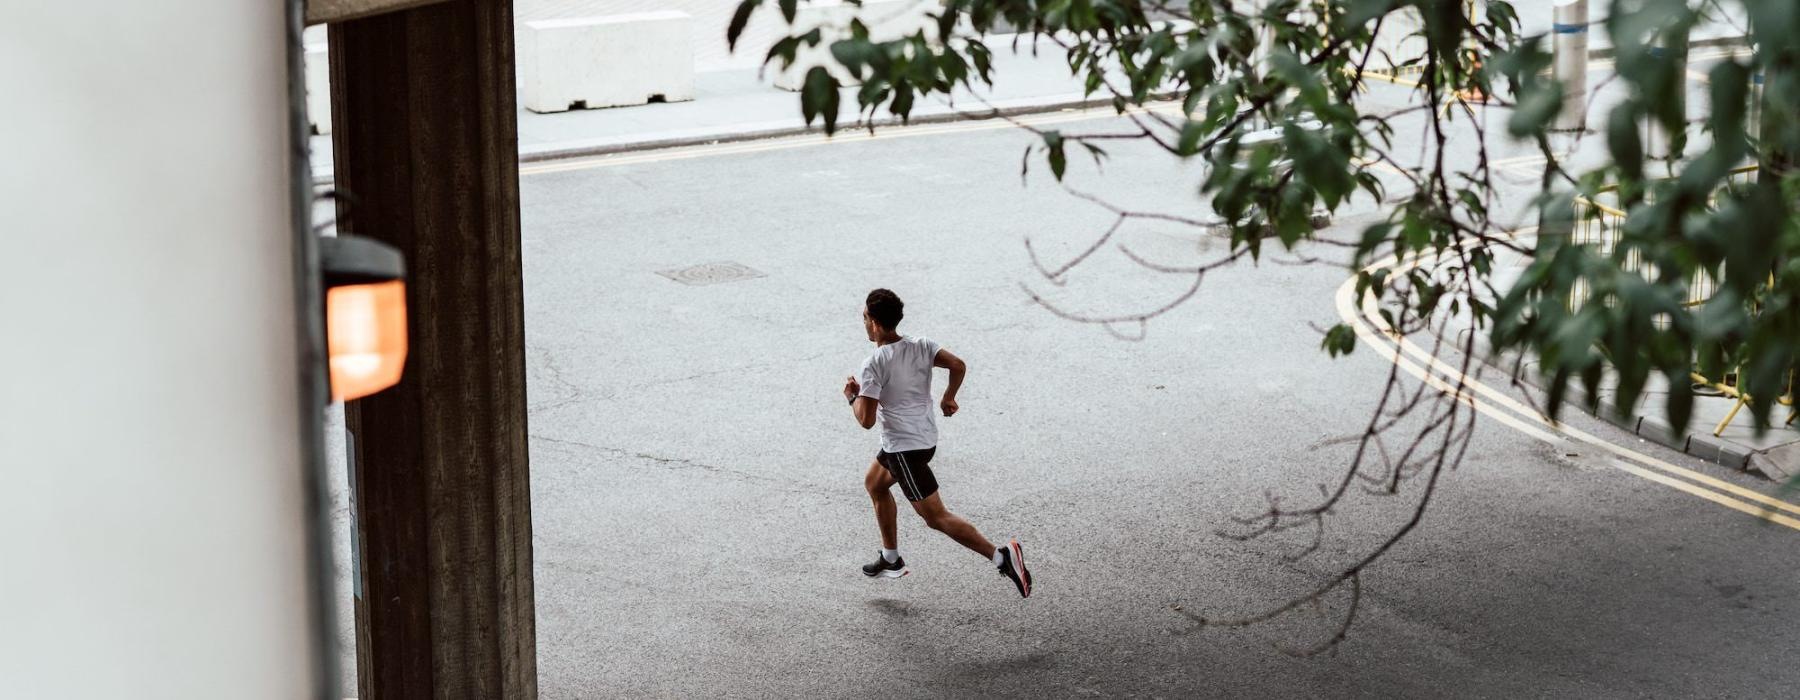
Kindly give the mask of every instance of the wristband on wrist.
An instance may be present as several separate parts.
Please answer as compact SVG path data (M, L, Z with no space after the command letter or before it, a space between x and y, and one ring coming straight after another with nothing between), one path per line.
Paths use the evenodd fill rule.
M853 406L857 397L853 395L848 397L848 403Z

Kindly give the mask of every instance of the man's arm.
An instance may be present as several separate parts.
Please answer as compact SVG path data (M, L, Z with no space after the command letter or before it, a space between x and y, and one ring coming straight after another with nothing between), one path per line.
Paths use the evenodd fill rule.
M946 349L940 349L934 357L933 363L935 367L948 369L950 376L940 404L943 413L946 417L954 415L960 408L955 399L965 376L967 368L963 360Z
M872 397L860 395L860 386L854 377L847 377L844 393L853 411L853 415L861 427L866 430L872 428L876 419L878 400Z
M852 406L854 415L861 428L870 429L874 426L876 419L878 400L867 396L856 397Z

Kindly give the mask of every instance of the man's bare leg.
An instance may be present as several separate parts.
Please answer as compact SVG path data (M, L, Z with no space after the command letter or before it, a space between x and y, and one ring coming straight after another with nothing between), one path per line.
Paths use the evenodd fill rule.
M865 487L872 500L883 548L890 550L897 550L897 505L891 494L891 488L896 482L889 472L877 461L872 463L865 477Z
M942 503L939 494L935 493L926 498L912 503L913 508L925 521L928 526L943 533L964 546L988 559L993 559L996 551L995 546L980 533L972 524L947 510Z

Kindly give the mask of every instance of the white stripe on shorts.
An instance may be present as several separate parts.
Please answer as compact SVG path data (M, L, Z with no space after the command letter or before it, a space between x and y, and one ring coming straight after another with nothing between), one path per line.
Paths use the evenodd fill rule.
M903 490L908 492L907 495L910 501L920 492L910 470L910 466L902 453L892 453L898 460L901 466L906 485L903 486Z

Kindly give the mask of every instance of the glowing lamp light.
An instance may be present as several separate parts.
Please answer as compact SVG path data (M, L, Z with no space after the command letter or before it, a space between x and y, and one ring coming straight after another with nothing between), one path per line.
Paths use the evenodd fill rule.
M392 386L400 380L407 350L405 299L403 281L393 281L335 287L328 290L326 303L328 348L331 390L334 400L340 401L364 397Z
M359 236L341 235L320 239L321 267L324 278L327 352L332 400L343 401L371 395L399 383L407 355L407 329L402 256L390 246Z

